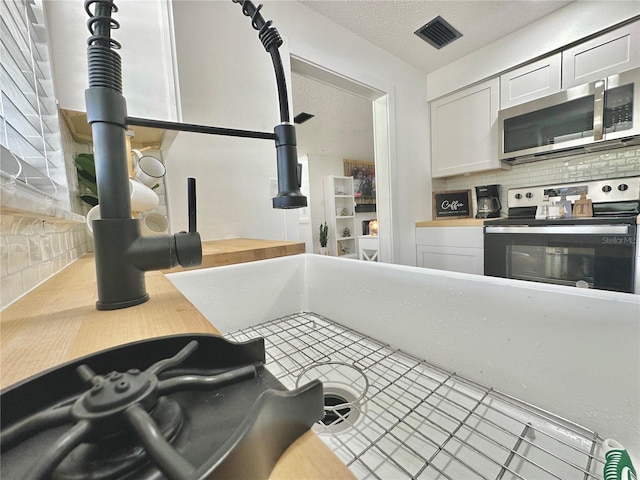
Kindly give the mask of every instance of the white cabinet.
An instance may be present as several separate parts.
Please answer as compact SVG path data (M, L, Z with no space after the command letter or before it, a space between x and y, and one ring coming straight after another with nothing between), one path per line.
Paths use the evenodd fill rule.
M502 164L498 158L498 133L497 118L499 107L499 79L495 78L431 102L430 106L431 118L432 168L432 177L436 178L501 168Z
M484 271L483 226L471 226L459 227L416 227L417 261L417 265L421 267L482 275Z
M325 216L329 228L328 235L328 240L329 253L334 256L341 256L349 258L357 258L358 254L356 247L355 203L353 177L346 177L330 175L324 178Z
M510 107L552 94L559 92L561 88L561 53L556 54L508 72L500 76L500 103L502 109Z
M562 88L566 89L596 80L640 66L640 20L565 50L562 53L563 73Z

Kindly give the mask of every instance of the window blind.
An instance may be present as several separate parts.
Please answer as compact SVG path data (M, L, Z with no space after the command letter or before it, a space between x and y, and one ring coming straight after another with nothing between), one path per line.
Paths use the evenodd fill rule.
M54 93L42 0L0 0L0 135L1 155L0 170L3 188L13 188L17 186L40 192L57 205L64 208L69 206L66 171L61 142L60 127Z

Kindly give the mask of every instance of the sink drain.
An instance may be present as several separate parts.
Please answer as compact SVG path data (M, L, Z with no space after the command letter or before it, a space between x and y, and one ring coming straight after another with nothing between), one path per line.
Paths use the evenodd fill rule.
M369 383L363 371L355 366L338 362L325 362L311 365L300 374L296 382L296 388L301 384L316 379L322 381L324 394L324 417L314 425L313 430L317 433L338 433L348 429L356 423L363 407L362 402L368 390Z
M334 407L329 409L325 409L325 413L323 419L320 421L325 425L329 425L338 424L346 420L352 412L352 407L343 405L348 405L348 401L344 398L336 394L324 394L324 403L325 407Z

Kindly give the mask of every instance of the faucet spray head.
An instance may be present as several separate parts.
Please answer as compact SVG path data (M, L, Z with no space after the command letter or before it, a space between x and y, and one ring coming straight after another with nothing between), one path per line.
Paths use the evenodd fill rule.
M307 207L307 198L301 193L298 178L298 165L296 141L295 126L288 122L284 122L274 127L277 157L278 187L278 194L273 199L273 208L287 209L296 208Z

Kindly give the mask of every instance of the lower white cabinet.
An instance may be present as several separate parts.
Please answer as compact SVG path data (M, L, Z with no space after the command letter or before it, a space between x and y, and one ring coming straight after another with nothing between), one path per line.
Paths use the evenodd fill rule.
M483 226L464 226L459 227L416 227L417 265L420 267L474 274L483 275L484 271Z

